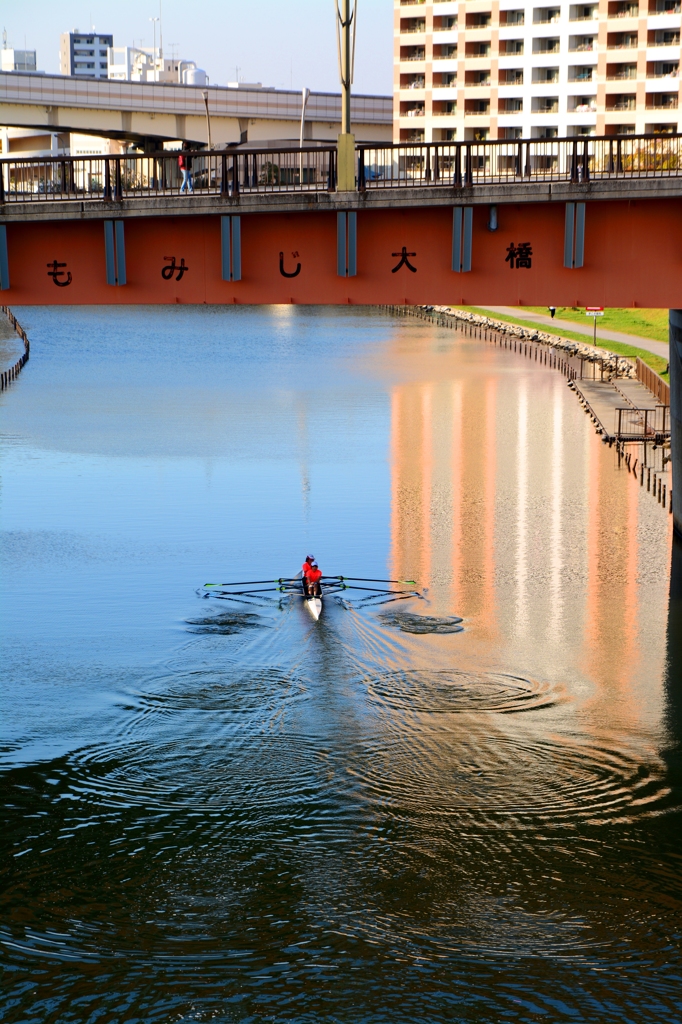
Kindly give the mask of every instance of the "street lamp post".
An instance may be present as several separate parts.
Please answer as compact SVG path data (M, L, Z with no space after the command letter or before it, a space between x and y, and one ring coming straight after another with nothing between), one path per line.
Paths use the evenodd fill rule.
M208 101L208 90L203 90L202 95L204 100L206 113L207 129L207 135L208 149L212 150L211 132L210 117Z
M307 103L310 95L310 89L305 86L302 90L302 103L300 129L300 148L302 151L304 140L305 116ZM303 154L299 153L299 182L301 186L303 183Z
M341 191L352 191L356 189L355 174L355 139L351 131L351 87L353 79L356 26L357 20L357 0L334 0L336 12L338 57L341 86L341 130L337 144L337 188Z
M159 17L152 17L148 19L153 23L153 58L155 65L157 56L156 51L156 26L159 21Z

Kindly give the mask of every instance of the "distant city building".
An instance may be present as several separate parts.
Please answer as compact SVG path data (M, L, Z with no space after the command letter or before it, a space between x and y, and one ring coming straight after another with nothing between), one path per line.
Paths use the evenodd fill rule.
M19 50L5 46L0 51L0 70L4 72L36 72L37 67L35 50Z
M512 0L394 0L394 141L452 141L679 132L682 128L679 111L679 82L681 14L680 0L607 0L583 3Z
M108 51L108 79L121 81L154 82L204 86L209 83L206 72L196 66L196 62L192 61L165 58L152 48L127 47L110 47Z
M77 77L104 79L108 78L108 51L113 45L113 36L94 33L81 33L76 30L70 33L62 33L60 43L60 74Z

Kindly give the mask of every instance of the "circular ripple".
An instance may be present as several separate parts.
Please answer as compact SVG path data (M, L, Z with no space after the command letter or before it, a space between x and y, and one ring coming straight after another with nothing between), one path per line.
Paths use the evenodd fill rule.
M186 620L187 625L191 627L190 632L198 634L215 634L230 635L240 633L246 630L258 628L265 628L267 624L260 615L250 612L231 611L208 616L204 616Z
M273 668L265 668L246 673L228 669L224 671L201 669L154 679L148 691L136 695L130 709L145 715L153 714L168 715L195 713L242 715L246 714L269 715L305 698L308 687L302 678Z
M461 632L464 628L461 624L463 620L457 616L438 617L430 616L425 616L404 612L387 612L379 615L380 621L385 625L397 628L405 632L416 634L447 634Z
M460 828L482 830L574 827L581 824L631 823L639 817L662 813L670 807L671 789L667 781L665 765L654 756L561 736L540 738L507 736L468 723L465 731L448 730L447 744L441 730L423 729L419 735L412 731L409 747L402 736L395 738L390 750L384 737L382 746L357 763L352 772L370 804L391 809L393 814L410 820L416 811L450 830L453 818Z
M524 678L501 673L479 673L455 670L439 671L415 670L401 670L366 679L368 696L371 702L389 709L436 713L490 712L501 713L515 713L550 707L558 702L558 695L547 685Z

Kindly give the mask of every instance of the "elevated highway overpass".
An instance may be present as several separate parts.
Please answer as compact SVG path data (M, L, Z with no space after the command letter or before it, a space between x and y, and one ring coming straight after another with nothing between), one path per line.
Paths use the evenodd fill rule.
M301 92L260 88L199 87L173 84L87 79L55 75L0 73L0 125L12 127L34 128L54 132L90 134L125 140L184 140L205 145L207 141L207 122L203 92L207 90L213 143L216 147L247 142L265 144L270 140L299 139L301 112ZM391 141L393 110L391 96L352 96L352 115L355 133L359 141ZM336 94L311 92L306 108L306 137L335 143L341 124L341 96Z

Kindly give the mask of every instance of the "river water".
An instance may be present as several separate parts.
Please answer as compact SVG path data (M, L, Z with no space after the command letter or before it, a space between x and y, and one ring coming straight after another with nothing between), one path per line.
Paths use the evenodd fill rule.
M17 308L32 341L31 359L17 383L2 395L2 715L0 759L4 812L0 890L3 1022L340 1021L346 1022L677 1021L682 1013L681 666L678 631L669 636L670 516L614 461L558 372L428 323L357 308ZM310 550L329 574L416 579L422 596L381 604L359 590L328 601L317 624L298 601L267 592L249 603L200 597L202 583L292 575Z

